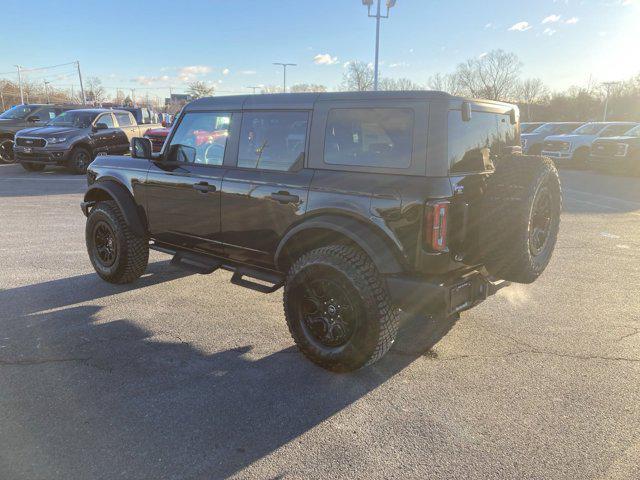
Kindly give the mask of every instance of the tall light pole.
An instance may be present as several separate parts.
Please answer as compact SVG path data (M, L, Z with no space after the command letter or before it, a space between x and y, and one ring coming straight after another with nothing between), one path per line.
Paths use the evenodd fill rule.
M604 108L603 121L607 122L608 109L608 105L610 94L611 88L619 84L621 82L603 82L602 84L606 89L606 93L605 104Z
M368 7L368 17L376 19L376 29L375 52L374 75L374 91L378 91L379 79L379 49L380 27L380 20L389 18L390 9L396 4L396 0L386 0L386 15L381 15L381 0L376 0L376 14L371 14L371 8L375 0L362 0L362 4Z
M291 63L281 63L275 62L272 64L276 65L284 67L283 68L283 93L286 93L286 75L287 67L290 66L297 66L297 64Z
M79 79L79 83L81 92L81 97L82 105L86 105L86 99L82 77L79 61L76 61L77 70Z

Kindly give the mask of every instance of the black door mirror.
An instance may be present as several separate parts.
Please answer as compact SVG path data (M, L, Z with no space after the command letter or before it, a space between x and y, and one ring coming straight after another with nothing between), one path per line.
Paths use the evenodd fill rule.
M105 123L99 122L101 123L98 123L93 127L94 131L103 130L105 130L109 128L107 124Z
M41 117L33 115L35 116L29 116L27 119L28 122L32 123L39 122Z
M152 144L150 139L142 137L135 137L132 138L130 147L131 151L131 156L134 158L152 159Z

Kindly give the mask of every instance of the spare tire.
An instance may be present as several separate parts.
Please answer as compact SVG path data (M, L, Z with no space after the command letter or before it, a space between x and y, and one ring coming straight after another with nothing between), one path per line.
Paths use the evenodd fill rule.
M484 221L480 228L480 239L484 253L483 260L488 271L495 277L519 283L530 283L537 279L547 266L551 258L558 236L562 201L560 182L557 170L550 158L538 156L515 155L501 159L497 164L495 172L488 179L482 207Z

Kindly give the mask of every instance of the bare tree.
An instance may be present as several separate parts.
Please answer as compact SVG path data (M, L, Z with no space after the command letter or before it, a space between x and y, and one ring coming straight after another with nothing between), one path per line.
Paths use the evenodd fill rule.
M433 90L442 91L448 93L452 95L463 95L463 90L460 84L458 77L455 73L447 74L443 74L438 73L428 78L428 87Z
M201 98L213 95L215 88L212 86L208 86L205 82L201 81L194 81L188 85L187 93L191 95L195 99Z
M403 91L420 90L424 90L423 86L418 84L407 78L391 79L393 78L383 78L380 82L380 90L395 91Z
M87 80L87 87L86 96L87 100L92 101L98 103L102 102L106 97L106 93L101 81L98 77L89 77Z
M347 64L346 69L343 75L342 89L348 91L365 91L372 90L374 82L374 72L372 66L366 63L359 61L352 61Z
M272 85L266 85L261 88L261 93L263 94L267 94L282 93L283 91L282 86Z
M541 79L537 78L530 78L521 82L518 88L518 100L526 106L527 116L527 120L531 122L531 105L539 103L547 98L549 94L548 90Z
M516 95L519 77L522 65L516 54L499 50L494 50L479 58L470 59L459 65L456 71L456 75L465 94L475 97L493 100L510 100Z
M308 84L304 83L302 84L293 85L290 89L291 93L312 92L327 92L327 87L323 85L317 84Z

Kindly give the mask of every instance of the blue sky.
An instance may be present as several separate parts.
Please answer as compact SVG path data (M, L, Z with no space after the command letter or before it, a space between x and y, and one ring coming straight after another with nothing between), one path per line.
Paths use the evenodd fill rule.
M340 83L345 62L352 60L373 61L375 21L368 18L360 0L111 0L107 1L81 0L2 0L3 27L0 31L0 72L12 71L15 64L38 67L80 60L84 77L98 76L107 87L136 88L137 93L164 96L171 85L175 92L184 91L188 82L198 79L215 84L220 93L247 93L246 85L281 84L281 71L271 62L291 62L299 64L290 70L289 83L319 83L335 89ZM389 20L383 20L381 35L381 76L406 77L425 85L430 74L453 71L459 62L497 48L515 52L524 63L523 75L541 78L554 89L586 84L591 76L595 81L618 80L640 72L640 0L541 0L529 1L485 0L398 0ZM27 77L63 86L76 82L71 65L50 70L29 72Z

